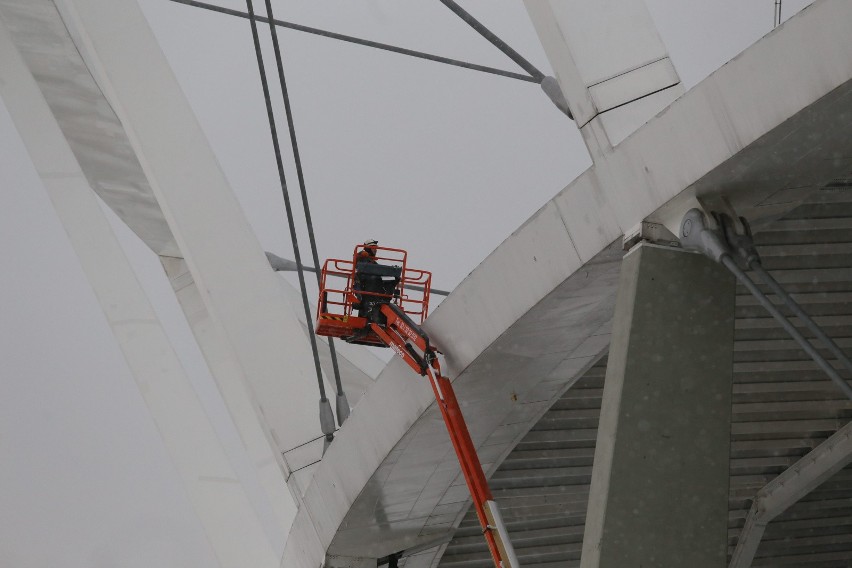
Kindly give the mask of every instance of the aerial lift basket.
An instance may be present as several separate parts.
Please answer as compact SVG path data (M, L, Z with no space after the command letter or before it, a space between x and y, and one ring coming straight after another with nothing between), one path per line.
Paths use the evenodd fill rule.
M353 343L386 347L384 343L370 327L366 316L367 304L389 303L396 306L419 326L425 319L428 312L432 273L407 267L407 254L405 250L386 247L376 247L375 264L361 262L360 269L356 271L356 261L360 252L365 249L365 245L357 245L351 259L327 259L322 267L316 331L318 335L340 338ZM381 282L383 287L365 291L358 275L365 273L374 282Z

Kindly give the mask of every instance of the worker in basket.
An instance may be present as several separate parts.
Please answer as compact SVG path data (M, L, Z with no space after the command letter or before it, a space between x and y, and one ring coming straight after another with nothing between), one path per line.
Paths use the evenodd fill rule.
M400 281L401 271L399 267L394 267L379 265L376 258L377 254L378 241L374 239L369 239L363 242L363 248L357 252L355 259L355 279L353 287L356 292L357 301L352 306L358 310L358 316L366 318L376 323L383 323L379 310L373 310L377 305L389 302L396 293L396 289Z

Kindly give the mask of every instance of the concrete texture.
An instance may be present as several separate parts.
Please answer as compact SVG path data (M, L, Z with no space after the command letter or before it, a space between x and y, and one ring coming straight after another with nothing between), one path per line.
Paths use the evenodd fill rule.
M703 257L673 249L641 245L625 257L622 267L595 455L581 566L585 568L612 568L625 566L723 568L726 564L727 513L735 293L734 279L725 269Z

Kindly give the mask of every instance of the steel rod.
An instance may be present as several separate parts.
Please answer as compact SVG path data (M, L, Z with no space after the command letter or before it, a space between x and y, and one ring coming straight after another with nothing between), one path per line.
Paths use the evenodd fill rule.
M531 75L536 81L540 82L545 76L543 73L512 48L453 0L439 0L446 6L476 31Z
M246 0L246 2L261 82L273 146L276 162L291 238L305 313L306 321L312 321L311 312L307 294L304 275L295 227L293 220L293 214L289 196L272 105L263 60L252 0ZM330 433L327 422L323 417L325 412L330 413L331 411L324 387L321 367L316 339L313 333L308 333L309 339L312 351L320 396L320 422L327 441L331 441L333 437L333 418Z
M852 373L852 362L849 358L842 350L814 321L775 279L772 275L767 272L757 261L750 264L750 268L759 275L764 282L790 309L839 361Z
M817 364L837 385L848 398L852 399L852 388L837 372L832 366L776 307L768 298L735 262L729 255L724 255L720 260L751 293L758 301L782 326L787 332Z
M337 33L327 31L280 20L273 19L272 22L277 26L337 40L436 62L482 72L533 83L540 83L542 79L526 75L462 61L427 53ZM251 18L257 21L266 23L271 20L265 17L247 13L195 0L169 0L175 3L242 18Z
M302 165L295 129L293 114L283 68L283 62L275 24L274 24L271 0L266 0L267 13L277 70L285 111L297 175L313 261L315 266L319 266L319 261L311 214ZM337 412L338 425L342 425L348 417L349 413L348 401L345 396L340 374L336 351L333 338L328 337L328 344L332 366L337 397L338 397ZM317 276L317 285L320 286L320 274L314 270Z

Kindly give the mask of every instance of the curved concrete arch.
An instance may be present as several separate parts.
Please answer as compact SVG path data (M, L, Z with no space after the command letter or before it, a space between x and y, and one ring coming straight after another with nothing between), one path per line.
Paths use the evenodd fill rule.
M645 219L671 224L696 197L710 202L724 195L739 213L753 220L776 217L790 209L822 183L849 170L852 162L847 151L850 109L852 105L852 47L844 40L852 6L839 0L827 0L810 7L704 80L608 153L551 200L486 258L431 316L425 327L447 355L448 367L486 470L492 469L557 396L607 348L621 237ZM392 361L363 398L316 471L288 540L283 565L315 567L326 555L374 558L435 540L455 526L467 496L446 436L431 406L430 389L398 361ZM802 140L819 140L808 153L800 151Z

